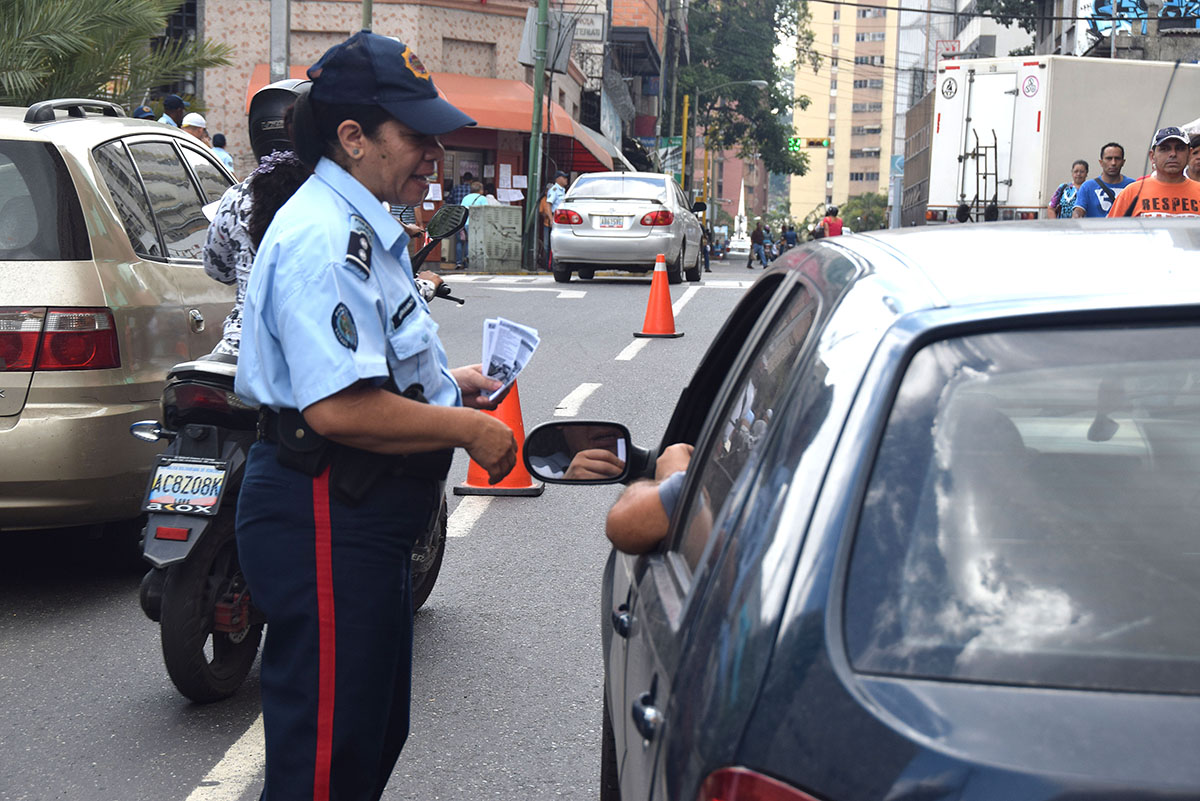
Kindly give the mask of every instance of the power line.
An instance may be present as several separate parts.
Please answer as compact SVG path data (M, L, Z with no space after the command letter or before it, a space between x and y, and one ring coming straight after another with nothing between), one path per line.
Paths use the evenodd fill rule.
M926 8L887 5L875 3L861 3L844 0L808 0L806 2L860 8L884 9L890 11L907 12L918 14L998 19L1005 17L1015 20L1026 16L1041 21L1122 21L1147 20L1149 16L1118 14L1113 15L1065 16L1036 14L1032 15L999 15L992 13L977 11L971 12Z

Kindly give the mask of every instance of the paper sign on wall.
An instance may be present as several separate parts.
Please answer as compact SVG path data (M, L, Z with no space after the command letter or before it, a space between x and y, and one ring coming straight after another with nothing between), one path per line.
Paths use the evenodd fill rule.
M519 189L528 188L527 175L516 175L512 177L512 184L513 188Z
M432 201L441 201L443 198L442 187L440 183L431 183L429 186L427 197L426 199Z
M483 178L493 178L495 174L495 164L486 164L483 168Z

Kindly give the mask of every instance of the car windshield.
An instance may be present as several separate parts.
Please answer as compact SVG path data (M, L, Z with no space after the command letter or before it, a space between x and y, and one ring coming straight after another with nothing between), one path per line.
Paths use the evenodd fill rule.
M55 260L90 259L90 249L81 210L71 180L61 157L53 147L46 143L0 140L0 261Z
M1194 327L1160 327L1010 332L941 341L923 348L910 363L898 392L873 469L853 549L846 595L846 634L852 665L864 672L975 681L1164 692L1200 693L1200 368Z
M667 197L666 184L663 178L615 176L592 177L583 176L578 179L568 194L568 198L575 199L599 198L606 199L654 199L665 201Z

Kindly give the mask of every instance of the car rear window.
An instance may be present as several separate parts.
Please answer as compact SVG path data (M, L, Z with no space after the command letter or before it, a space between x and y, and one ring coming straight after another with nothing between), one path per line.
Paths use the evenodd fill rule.
M592 198L615 199L656 199L665 200L667 196L665 178L611 176L595 177L581 176L567 195L570 199Z
M51 144L39 142L0 140L0 261L85 260L91 258L90 244L75 188L62 157Z
M976 681L1159 692L1200 693L1200 366L1194 325L1006 332L939 341L917 352L903 377L873 468L855 539L845 598L845 629L850 660L857 670L884 674Z

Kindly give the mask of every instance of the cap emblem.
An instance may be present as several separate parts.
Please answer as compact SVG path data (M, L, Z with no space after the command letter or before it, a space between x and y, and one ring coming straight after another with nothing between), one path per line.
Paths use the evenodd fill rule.
M431 80L431 75L426 69L423 64L410 47L406 46L402 54L405 64L415 77L428 81Z

